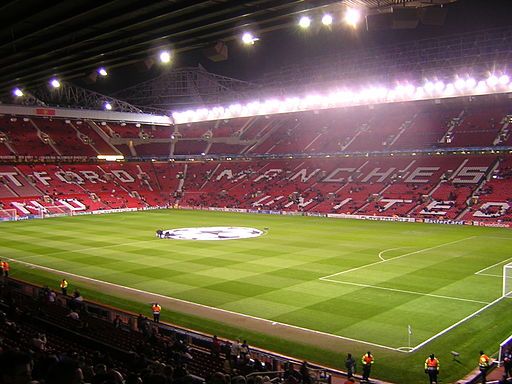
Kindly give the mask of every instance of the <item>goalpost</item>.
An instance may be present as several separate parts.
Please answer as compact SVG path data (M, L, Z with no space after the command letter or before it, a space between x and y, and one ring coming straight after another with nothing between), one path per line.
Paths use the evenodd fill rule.
M503 289L502 296L506 298L512 298L512 263L503 266Z
M54 205L50 206L47 206L39 208L39 215L41 218L50 217L65 216L69 216L73 215L73 210L68 207L64 205Z

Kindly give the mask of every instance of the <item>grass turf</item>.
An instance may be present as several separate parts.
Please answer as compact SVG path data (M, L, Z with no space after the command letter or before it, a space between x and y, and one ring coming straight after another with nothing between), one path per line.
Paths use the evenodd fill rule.
M438 337L439 333L500 297L502 265L511 257L512 234L509 230L488 228L341 220L307 217L295 217L188 211L148 211L133 213L81 216L1 223L0 254L5 257L214 307L369 343L347 341L338 353L316 346L297 343L177 313L165 313L174 322L227 337L243 337L253 344L340 368L346 351L359 355L371 348L377 359L372 375L403 384L426 381L422 366L425 357L432 352L440 356L443 364L441 376L444 382L453 381L475 367L479 350L497 351L499 341L506 338L512 325L508 300L502 300L461 325ZM270 229L260 238L237 240L200 242L156 239L154 230L197 226L241 226ZM59 277L12 262L11 274L57 288ZM148 305L108 296L108 292L87 291L87 286L80 286L88 297L140 312ZM435 339L415 352L407 354L396 350L409 346L408 325L412 327L411 346L415 347L430 338ZM450 350L462 353L458 363L451 359Z

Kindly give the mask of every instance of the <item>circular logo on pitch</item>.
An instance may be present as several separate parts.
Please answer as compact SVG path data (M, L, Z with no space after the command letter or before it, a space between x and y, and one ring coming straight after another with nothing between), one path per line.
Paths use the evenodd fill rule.
M252 238L261 236L263 233L262 231L254 228L244 227L194 227L190 228L179 228L162 231L161 238L167 239L184 240L232 240L237 239Z

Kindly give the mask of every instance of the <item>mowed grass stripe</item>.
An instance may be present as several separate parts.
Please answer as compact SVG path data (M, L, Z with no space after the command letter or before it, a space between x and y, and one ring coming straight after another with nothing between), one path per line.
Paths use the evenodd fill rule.
M479 228L363 222L314 218L227 214L217 212L159 211L64 218L26 222L26 230L16 223L2 227L12 239L9 243L0 245L0 251L11 251L14 256L42 265L50 265L57 269L186 300L309 328L344 336L397 347L402 346L400 330L412 322L418 329L417 337L429 338L450 321L454 322L479 307L474 303L445 303L436 299L395 292L379 292L374 289L317 281L320 277L340 271L363 266L381 260L378 253L393 248L402 248L388 253L388 257L436 246L462 238L494 232ZM460 254L450 263L450 255L436 258L418 254L412 263L404 258L396 268L383 267L373 274L363 269L356 280L366 279L378 284L396 286L420 292L441 291L472 296L470 270L465 263L484 264L488 262L468 248L467 255ZM271 227L264 237L255 239L209 242L160 240L155 238L155 230L181 227L223 226ZM427 309L449 311L447 316L433 326L421 320ZM385 331L378 335L369 335L365 327L381 322ZM501 250L492 250L493 257L499 257ZM459 252L461 247L452 247L452 253ZM456 271L444 274L444 269ZM456 269L463 262L464 268Z

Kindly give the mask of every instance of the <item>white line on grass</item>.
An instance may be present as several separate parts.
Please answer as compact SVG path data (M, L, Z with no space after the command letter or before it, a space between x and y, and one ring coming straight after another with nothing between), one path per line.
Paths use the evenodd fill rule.
M495 275L485 274L481 273L496 266L500 264L508 262L510 260L512 260L512 257L505 260L503 260L488 267L482 269L474 273L477 275L482 275L493 276L497 276ZM498 277L503 277L501 276L500 276Z
M440 295L431 294L412 291L383 287L365 284L341 281L328 279L324 278L320 278L320 280L325 281L341 284L351 285L356 286L367 288L377 289L391 291L403 293L416 295L432 297L451 300L461 301L487 305L490 303L477 300L467 299L455 297Z
M375 262L361 266L353 268L343 271L339 272L319 278L320 280L325 279L350 272L366 268L375 265L380 264L386 262L393 261L404 257L423 252L439 248L445 246L462 242L476 237L478 236L472 236L470 237L445 243L435 246L408 253L388 259Z
M387 260L382 257L383 254L389 251L395 250L403 248L404 247L400 247L396 248L393 248L384 250L380 252L379 252L378 256L381 260L385 261Z
M443 335L456 327L461 324L469 320L485 310L490 307L494 305L503 299L503 297L499 297L499 298L490 303L464 318L447 328L414 347L410 352L413 352L421 348L433 340Z
M165 299L169 299L178 302L184 303L188 305L195 306L208 309L212 311L216 311L251 319L267 323L273 326L278 325L284 327L300 330L319 335L335 338L341 340L360 343L375 347L381 348L394 351L404 352L404 351L391 347L375 343L365 341L332 334L288 324L278 322L240 313L188 301L167 296L117 284L99 280L67 272L22 261L13 259L8 259L14 262L36 269L44 270L49 272L62 274L68 276L72 276L82 280L86 280L101 284L119 288L124 290L146 294Z

